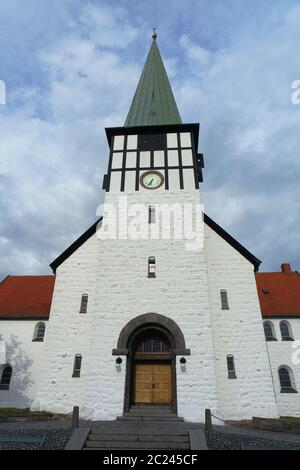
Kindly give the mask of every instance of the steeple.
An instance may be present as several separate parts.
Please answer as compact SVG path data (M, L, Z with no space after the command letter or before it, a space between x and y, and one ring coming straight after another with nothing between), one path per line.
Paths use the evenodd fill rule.
M136 91L124 127L151 125L180 124L182 123L181 119L166 71L156 42L157 34L154 29L152 36L153 40L139 83Z

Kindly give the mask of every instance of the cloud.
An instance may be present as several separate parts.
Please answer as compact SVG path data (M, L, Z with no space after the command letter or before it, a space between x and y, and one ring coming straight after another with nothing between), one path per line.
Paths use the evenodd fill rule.
M212 55L210 51L192 42L189 37L185 34L185 35L181 36L179 43L183 47L186 56L189 60L191 66L203 67L208 66L211 60L211 55Z
M115 47L124 49L138 36L138 29L129 22L127 18L126 10L117 6L113 9L106 6L101 7L91 4L84 8L80 17L80 21L84 25L84 29L89 36L98 44L111 48Z
M0 29L1 63L7 87L7 106L0 106L0 230L1 276L16 273L49 273L48 264L95 220L97 205L103 201L102 176L106 169L108 153L104 127L123 125L150 43L152 26L158 26L159 44L170 78L179 109L185 122L201 122L200 147L205 156L204 182L201 186L206 210L212 217L264 262L265 269L277 269L282 261L291 261L296 268L300 263L297 240L299 232L299 133L300 107L291 103L291 82L300 78L296 55L300 37L299 24L300 8L294 0L270 8L268 1L239 2L207 1L172 1L172 9L169 4L121 1L113 5L104 1L53 0L46 5L37 0L12 0L0 4L0 14L3 24Z
M36 87L19 87L10 93L8 104L0 115L1 140L0 145L0 208L2 216L0 222L1 243L3 258L1 264L2 277L8 273L48 273L48 264L96 219L96 208L103 198L102 188L102 177L106 169L108 149L104 133L105 126L122 125L125 119L131 90L138 79L138 70L136 65L124 60L115 50L99 47L99 41L85 35L79 29L76 34L71 32L49 47L38 51L40 68L48 78L47 90ZM119 13L111 13L111 20L107 27L117 23ZM99 20L102 9L97 7L95 18ZM88 22L88 16L83 9L82 17ZM107 21L107 9L104 13Z
M300 124L300 108L291 104L291 83L298 75L297 62L291 52L300 38L300 31L293 27L289 28L290 22L294 25L300 8L285 13L280 22L255 36L255 31L247 31L248 37L242 35L241 40L227 48L222 47L203 55L197 44L185 36L180 42L187 55L185 73L188 79L178 85L179 108L187 111L190 115L184 120L200 120L202 127L200 136L201 148L206 158L206 168L204 172L204 200L207 211L252 251L263 260L265 269L277 269L282 261L291 261L296 269L300 261L295 234L299 233L300 200L298 179L300 168L298 153L300 142L299 128ZM193 108L195 101L198 106Z

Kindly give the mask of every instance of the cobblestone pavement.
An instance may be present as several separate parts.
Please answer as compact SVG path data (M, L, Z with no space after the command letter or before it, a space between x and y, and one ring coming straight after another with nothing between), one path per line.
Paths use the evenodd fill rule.
M300 435L286 433L254 430L229 426L213 426L212 432L206 432L207 445L210 450L240 450L245 446L254 446L259 448L286 449L300 449ZM0 423L0 435L13 435L18 436L23 435L46 436L43 449L48 450L63 450L70 437L72 432L69 421L52 421L36 421ZM38 450L38 446L33 444L0 444L0 450ZM105 428L108 422L103 422L80 421L80 426ZM181 428L190 429L204 428L204 424L190 423L183 422L178 424ZM133 424L131 423L116 421L110 422L113 426L120 427L125 427ZM167 422L152 422L152 427L156 426L162 428L167 425ZM140 426L143 427L144 423L140 422Z
M45 441L43 446L43 450L63 450L70 437L72 432L69 423L58 421L48 421L44 422L22 422L0 423L0 436L46 436ZM0 450L39 450L39 446L35 444L0 443Z
M243 450L245 447L246 451L249 445L251 449L255 448L260 449L273 449L292 450L296 449L300 450L300 439L297 445L297 442L280 438L281 439L273 438L267 438L259 435L255 436L253 434L222 432L216 431L218 432L205 432L208 448L211 450Z
M265 431L233 426L229 426L213 425L213 432L205 432L209 449L228 450L242 450L243 446L249 446L261 449L265 448L266 449L270 448L275 449L300 449L300 434L297 434L278 432Z

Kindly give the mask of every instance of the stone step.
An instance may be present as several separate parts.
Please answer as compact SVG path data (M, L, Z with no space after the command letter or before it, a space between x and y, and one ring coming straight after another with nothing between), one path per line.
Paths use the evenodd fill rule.
M124 427L110 427L106 426L94 428L91 429L90 435L125 435L146 435L169 436L187 436L189 431L180 427L174 427L172 423L172 425L167 425L163 427L159 426L154 428L148 427L142 427L140 428L136 426Z
M124 415L124 416L128 415L129 416L172 416L177 416L177 414L171 411L157 410L139 409L135 409L137 410L130 410L129 412L125 412Z
M117 449L130 449L139 450L137 449L150 450L160 449L167 450L174 450L172 449L181 450L190 449L190 443L180 442L181 443L175 442L134 442L118 441L120 442L112 441L92 441L88 440L85 445L85 449L108 449L112 450Z
M130 411L133 410L141 410L139 409L148 410L167 410L172 411L172 409L170 405L151 405L139 404L137 405L131 405L130 407Z
M125 414L123 415L125 416L117 417L117 421L129 420L132 421L137 421L141 420L146 421L158 421L158 422L162 421L166 421L183 422L183 418L178 417L178 416L173 414L171 415L165 415L167 414L159 415L138 415L139 414L132 415L129 413L127 414L129 415Z
M123 434L89 434L88 441L104 442L105 441L117 441L124 442L122 441L131 442L189 442L189 434L183 435L168 435L142 434L133 434L129 435Z

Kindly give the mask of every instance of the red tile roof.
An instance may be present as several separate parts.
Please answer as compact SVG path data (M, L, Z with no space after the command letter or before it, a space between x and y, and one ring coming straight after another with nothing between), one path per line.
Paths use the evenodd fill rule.
M48 318L49 316L55 279L55 276L51 275L52 276L9 276L0 283L0 318Z
M273 316L296 315L300 315L300 275L297 271L292 271L289 264L282 264L282 272L259 273L255 273L260 304L263 317Z

